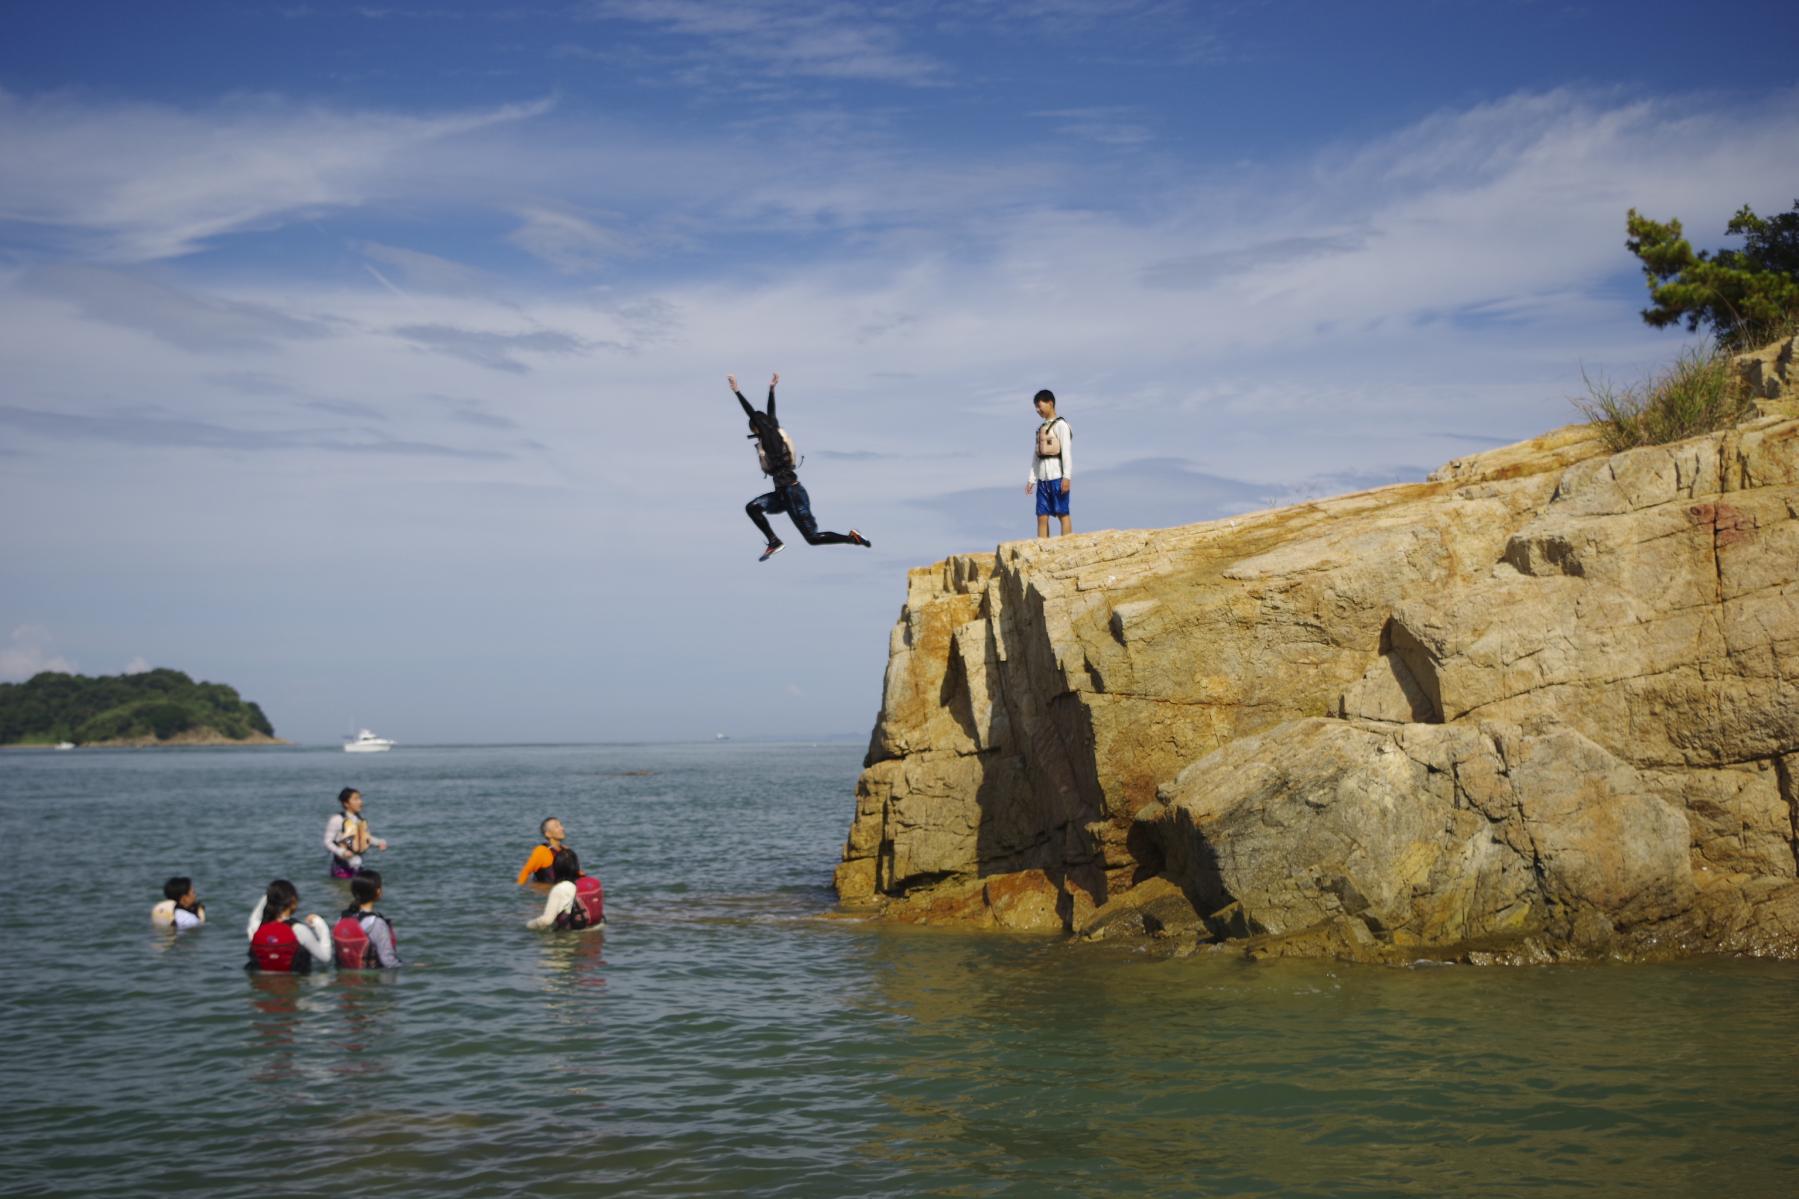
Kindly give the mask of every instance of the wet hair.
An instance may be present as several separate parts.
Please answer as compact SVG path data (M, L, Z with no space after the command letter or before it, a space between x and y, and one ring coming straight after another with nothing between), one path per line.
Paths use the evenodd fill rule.
M1053 407L1056 403L1056 398L1052 391L1046 389L1042 389L1037 392L1033 398L1033 404L1046 402Z
M553 855L552 868L552 882L575 881L581 876L579 858L573 850L565 848Z
M353 787L345 787L340 792L338 796L338 801L340 806L344 806L352 796L361 794L358 789Z
M553 816L544 818L540 823L540 836L545 836L547 839L547 825L553 821L557 821L559 819Z
M184 876L176 876L168 879L163 888L163 893L166 899L177 902L187 894L192 888L192 879Z
M361 869L350 880L349 885L352 896L358 905L373 902L377 897L382 885L380 872L370 869Z
M272 921L278 919L291 908L298 905L299 897L296 889L290 881L283 879L275 879L268 886L265 894L264 921Z

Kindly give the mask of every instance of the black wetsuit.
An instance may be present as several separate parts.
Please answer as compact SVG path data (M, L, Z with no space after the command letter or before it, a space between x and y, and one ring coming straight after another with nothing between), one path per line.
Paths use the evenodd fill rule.
M735 393L754 429L776 489L757 497L746 504L746 513L771 546L780 544L767 519L767 514L786 512L809 545L852 543L856 540L847 534L819 530L810 508L809 495L798 479L793 460L781 435L775 415L775 387L770 385L766 413L758 412L739 391Z

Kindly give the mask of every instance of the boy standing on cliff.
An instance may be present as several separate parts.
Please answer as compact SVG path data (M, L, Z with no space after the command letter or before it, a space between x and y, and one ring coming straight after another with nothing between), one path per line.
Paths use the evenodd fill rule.
M748 418L751 431L750 438L757 441L759 462L764 473L773 479L775 490L755 498L746 505L746 513L763 535L767 544L758 561L765 561L784 548L784 544L773 532L765 514L786 512L807 542L812 545L847 543L867 547L872 543L853 528L846 534L819 530L810 508L809 494L798 481L792 443L775 418L776 388L780 377L777 373L772 376L769 387L766 412L757 411L740 392L735 375L727 375L727 382Z
M1034 450L1026 488L1027 495L1034 490L1036 495L1037 538L1049 537L1049 517L1059 517L1061 536L1072 532L1069 504L1072 473L1072 435L1067 421L1057 414L1055 396L1049 389L1043 389L1034 394L1033 403L1041 421L1035 436Z

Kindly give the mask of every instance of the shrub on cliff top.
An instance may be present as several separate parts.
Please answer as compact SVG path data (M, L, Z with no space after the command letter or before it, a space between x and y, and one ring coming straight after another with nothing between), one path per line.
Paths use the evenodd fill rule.
M1673 365L1642 384L1619 387L1583 374L1589 397L1574 402L1599 429L1607 447L1615 452L1637 446L1663 444L1730 426L1748 415L1750 401L1729 353L1717 348L1706 350L1693 349L1682 353Z

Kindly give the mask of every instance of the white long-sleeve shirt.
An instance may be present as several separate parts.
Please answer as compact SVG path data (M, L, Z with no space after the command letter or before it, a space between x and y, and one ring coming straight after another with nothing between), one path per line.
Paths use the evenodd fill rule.
M567 911L576 901L576 883L565 880L555 884L548 893L542 913L528 922L526 927L535 930L541 930L553 927L558 916Z
M351 862L355 856L343 843L346 831L346 816L342 812L329 817L324 833L323 844L327 851L332 857Z
M316 961L328 964L333 961L334 953L329 929L322 917L313 914L307 921L296 923L293 928L297 941ZM259 900L252 912L246 926L246 938L251 940L264 921L266 896Z
M1034 433L1030 471L1027 480L1030 485L1044 481L1066 479L1072 480L1072 434L1066 419L1056 416L1053 421L1060 445L1060 456L1045 458L1036 454L1036 437Z

